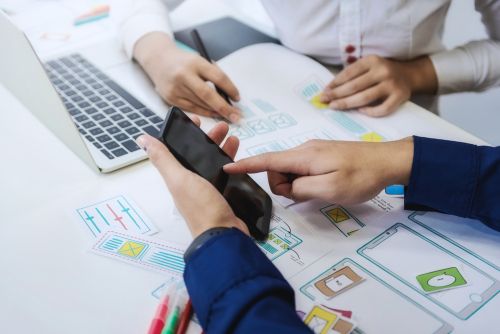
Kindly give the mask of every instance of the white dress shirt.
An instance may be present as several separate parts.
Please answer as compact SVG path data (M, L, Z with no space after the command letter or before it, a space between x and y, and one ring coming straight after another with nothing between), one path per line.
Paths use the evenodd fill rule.
M445 50L442 41L443 24L452 0L386 0L382 1L342 0L260 0L274 23L281 42L286 46L300 53L311 56L326 64L336 65L347 64L361 57L372 54L400 60L408 60L423 55L430 55L437 74L440 93L463 91L480 91L492 86L500 85L500 0L475 0L475 8L481 15L490 39L473 41L451 50ZM131 58L134 46L138 39L150 32L159 31L172 35L168 19L169 5L180 0L135 0L128 17L123 21L122 30L126 52ZM453 27L460 30L465 27Z

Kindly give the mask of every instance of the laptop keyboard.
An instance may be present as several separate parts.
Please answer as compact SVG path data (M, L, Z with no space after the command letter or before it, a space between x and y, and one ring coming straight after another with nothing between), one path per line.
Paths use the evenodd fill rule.
M157 137L163 120L101 71L78 54L74 54L46 62L45 67L49 77L72 117L80 133L109 159L113 159L141 149L135 144L135 138L144 133Z

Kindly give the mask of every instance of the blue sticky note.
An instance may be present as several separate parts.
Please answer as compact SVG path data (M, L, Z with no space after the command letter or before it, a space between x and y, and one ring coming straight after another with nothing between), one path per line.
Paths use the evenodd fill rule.
M403 197L404 195L404 185L392 185L385 188L385 192L387 195L394 196L399 196Z

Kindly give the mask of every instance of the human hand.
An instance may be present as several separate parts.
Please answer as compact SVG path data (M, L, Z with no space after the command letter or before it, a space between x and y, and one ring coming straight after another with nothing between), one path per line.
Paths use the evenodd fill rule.
M313 140L288 151L268 153L244 159L224 166L224 170L229 174L242 173L253 173L267 171L270 188L276 194L298 201L313 199L321 199L329 202L341 204L357 204L368 200L374 197L387 186L393 184L407 184L411 173L413 154L413 138L408 138L393 142L375 143Z
M376 117L384 116L393 112L411 97L412 93L434 93L437 88L437 77L432 63L428 57L423 57L410 61L399 61L387 59L375 55L371 55L360 59L348 66L336 76L334 80L326 86L320 97L321 102L326 103L333 109L344 110L357 108L362 113Z
M169 104L200 115L212 117L221 116L233 122L237 122L241 116L239 110L226 102L207 82L212 83L227 93L232 100L239 101L239 92L233 83L223 71L216 65L195 54L180 50L168 36L162 33L155 32L146 35L137 42L134 51L134 56L138 61L152 80L159 95Z
M228 203L213 185L198 175L186 169L180 164L163 143L148 135L143 135L137 139L137 143L145 150L154 166L158 169L173 197L177 208L185 219L193 237L195 238L206 230L216 227L236 227L248 235L249 233L247 226L238 218L234 214ZM220 145L228 133L229 128L226 123L220 122L207 134L213 141ZM238 149L239 142L237 137L230 136L221 148L233 159ZM200 124L199 118L194 118L195 123ZM194 202L197 209L193 210Z

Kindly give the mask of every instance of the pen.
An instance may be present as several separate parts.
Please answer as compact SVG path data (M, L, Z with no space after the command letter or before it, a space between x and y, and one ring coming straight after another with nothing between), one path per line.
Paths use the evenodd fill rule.
M213 62L212 61L198 32L197 29L194 29L190 32L196 47L201 56L209 62ZM227 103L231 105L231 103L228 95L222 90L216 86L215 86L217 93L223 97Z
M170 308L170 313L166 319L165 325L161 333L162 334L176 334L176 329L179 323L179 320L181 315L182 307L186 305L187 301L187 294L182 292L178 292L174 302Z
M191 300L188 300L180 319L178 328L176 332L176 334L185 334L189 325L190 320L192 315L192 305Z
M169 294L166 294L159 304L154 318L151 322L151 324L149 329L148 334L160 334L162 331L165 325L165 319L168 312L168 306L170 297Z

